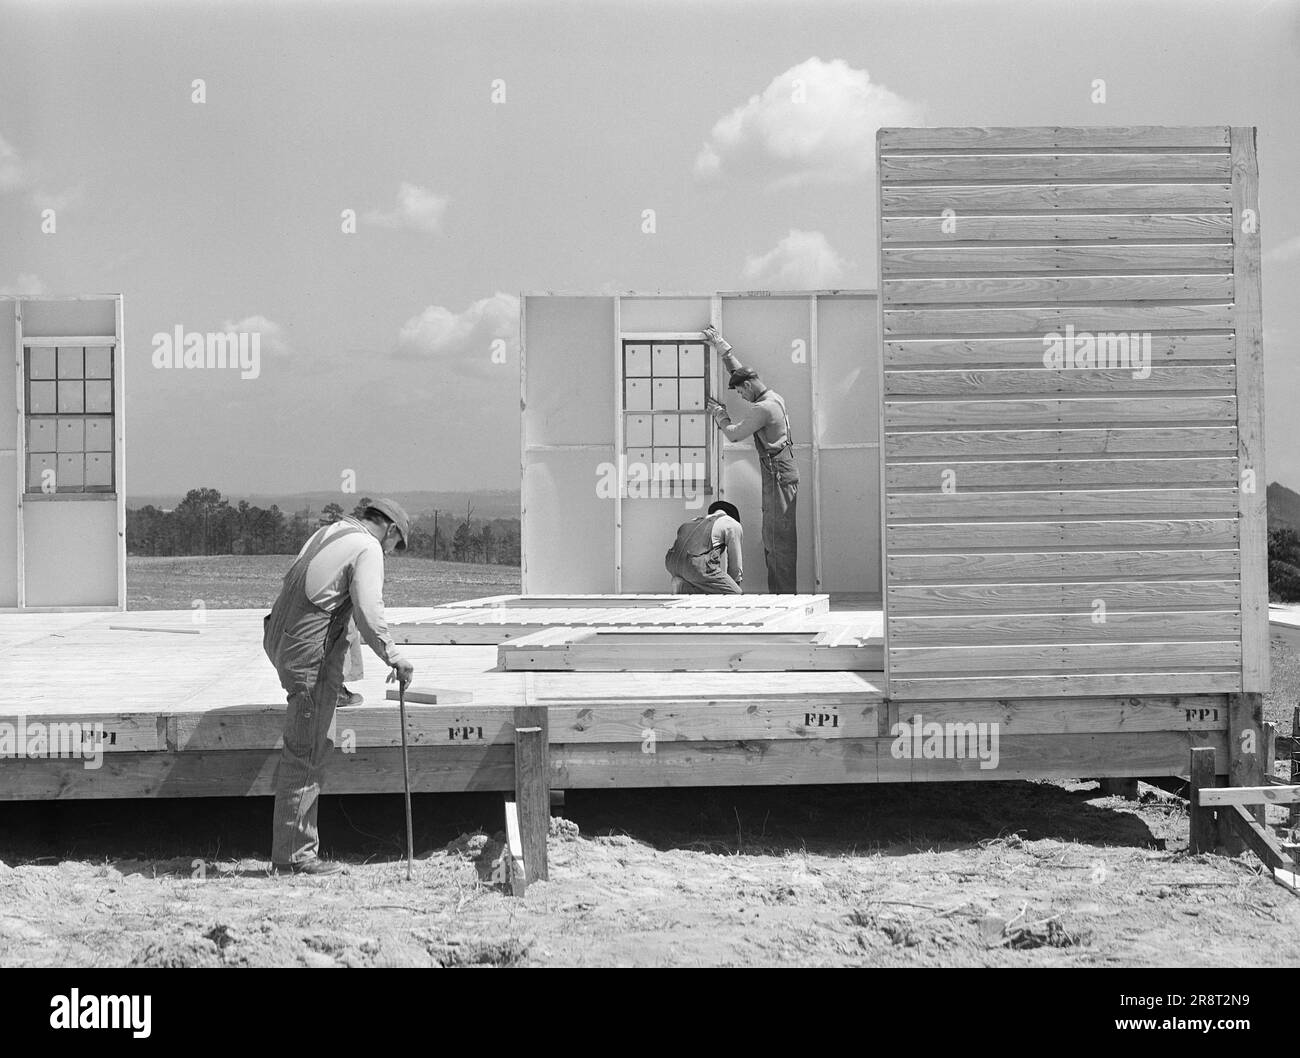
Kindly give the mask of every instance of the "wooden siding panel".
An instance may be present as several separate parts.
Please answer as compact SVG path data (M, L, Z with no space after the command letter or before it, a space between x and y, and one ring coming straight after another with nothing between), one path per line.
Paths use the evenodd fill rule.
M1251 493L1250 469L1262 481L1258 313L1258 236L1242 221L1255 206L1253 133L1219 128L894 129L878 134L884 394L885 592L889 694L900 699L1051 695L1232 693L1260 678L1263 582L1262 487ZM1123 347L1125 332L1140 336L1139 357Z

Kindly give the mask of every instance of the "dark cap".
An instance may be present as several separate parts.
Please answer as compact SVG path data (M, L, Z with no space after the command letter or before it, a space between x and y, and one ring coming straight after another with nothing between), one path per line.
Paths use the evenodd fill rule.
M751 368L739 368L731 373L728 388L733 390L737 388L745 382L755 380L759 378L758 372Z
M389 499L378 499L370 502L367 506L367 511L372 510L379 512L390 520L398 528L399 536L399 541L396 546L395 550L405 550L409 541L410 527L410 521L409 517L402 507L394 501Z
M740 522L740 516L738 508L733 504L724 500L717 500L712 503L708 509L708 514L712 514L720 511L736 521Z

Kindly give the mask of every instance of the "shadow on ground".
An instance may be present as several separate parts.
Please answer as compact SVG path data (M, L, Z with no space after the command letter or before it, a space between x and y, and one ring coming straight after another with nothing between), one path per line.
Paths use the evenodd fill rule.
M905 854L916 850L966 847L1015 833L1025 840L1050 839L1096 845L1161 848L1165 843L1119 798L1101 799L1096 785L1007 781L978 783L569 791L561 813L587 835L622 834L657 848L773 855L799 850L826 855ZM213 798L209 799L34 802L0 803L0 859L7 863L57 862L62 859L175 861L175 873L188 873L192 861L264 859L269 855L271 799L267 798ZM322 855L358 862L400 860L405 853L403 802L397 794L321 798ZM416 795L413 800L416 855L442 848L462 834L503 830L501 794Z

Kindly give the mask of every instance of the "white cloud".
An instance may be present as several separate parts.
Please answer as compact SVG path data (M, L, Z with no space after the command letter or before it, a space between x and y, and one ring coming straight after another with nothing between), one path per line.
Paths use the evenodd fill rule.
M24 185L27 179L26 167L15 148L0 135L0 192L16 189Z
M476 301L459 313L439 305L430 306L404 324L398 336L397 353L399 357L431 360L447 370L457 374L486 376L506 368L501 362L503 356L507 364L517 364L519 320L519 298L498 291L494 296Z
M854 69L840 59L825 62L815 56L775 77L763 92L717 121L695 161L696 175L705 179L727 172L758 175L774 187L823 182L843 182L861 179L874 170L875 136L878 127L916 125L922 121L921 108L871 80L867 71Z
M286 356L290 351L284 336L283 327L260 314L250 316L235 322L226 320L220 329L224 332L245 332L251 334L256 333L260 335L260 347L262 352L278 356Z
M389 212L373 210L366 213L364 219L371 223L384 227L432 233L439 230L449 199L407 182L400 184L395 209Z
M29 273L19 273L16 283L0 287L0 294L7 295L30 296L36 296L46 294L49 290L37 275Z
M1264 255L1264 261L1282 263L1300 260L1300 236L1296 236L1281 243Z
M854 266L835 251L823 233L816 231L810 232L793 229L773 249L762 255L747 256L743 271L745 282L756 287L772 289L822 289L843 286Z

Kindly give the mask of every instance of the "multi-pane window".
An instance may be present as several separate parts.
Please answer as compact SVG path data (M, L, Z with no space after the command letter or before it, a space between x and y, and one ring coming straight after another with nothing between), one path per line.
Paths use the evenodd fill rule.
M667 465L678 469L682 481L708 483L706 399L709 395L704 343L694 341L652 343L627 341L623 343L624 446L628 464Z
M113 351L111 346L26 346L27 493L80 493L113 491Z

